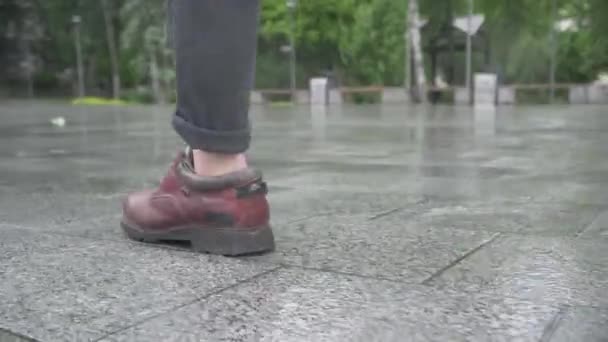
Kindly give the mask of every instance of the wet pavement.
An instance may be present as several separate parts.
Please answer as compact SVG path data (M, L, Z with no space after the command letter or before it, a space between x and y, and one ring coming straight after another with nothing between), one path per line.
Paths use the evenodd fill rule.
M608 107L508 107L473 111L466 107L407 108L396 106L337 107L328 109L255 107L252 114L255 128L250 160L264 170L270 184L277 252L243 259L193 254L185 246L144 244L127 241L119 229L120 200L127 191L155 185L180 144L169 125L169 107L75 107L52 102L0 102L0 341L240 341L607 341L608 333ZM50 124L55 117L65 117L64 127Z

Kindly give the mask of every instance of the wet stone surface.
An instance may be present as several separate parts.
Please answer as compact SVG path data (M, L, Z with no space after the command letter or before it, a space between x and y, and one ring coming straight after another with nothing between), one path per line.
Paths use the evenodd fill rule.
M194 254L185 245L147 245L126 240L118 225L122 198L130 191L155 185L181 144L169 125L170 107L79 107L59 103L5 101L0 104L0 341L311 341L511 341L606 341L608 337L608 164L608 118L605 107L507 107L494 111L477 111L464 107L409 108L396 106L333 107L322 112L305 107L288 108L252 107L254 138L249 158L252 164L264 170L269 186L277 251L271 254L237 259ZM64 128L49 122L60 115L66 119Z

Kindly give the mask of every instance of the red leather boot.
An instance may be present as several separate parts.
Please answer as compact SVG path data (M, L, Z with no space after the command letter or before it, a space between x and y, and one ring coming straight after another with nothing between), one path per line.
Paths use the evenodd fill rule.
M259 172L250 168L215 177L205 177L195 174L190 152L186 151L178 156L157 189L130 194L124 202L122 226L128 237L135 240L147 242L178 241L190 241L194 251L230 256L258 253L274 250L274 238L269 222L269 206L266 198L267 188Z

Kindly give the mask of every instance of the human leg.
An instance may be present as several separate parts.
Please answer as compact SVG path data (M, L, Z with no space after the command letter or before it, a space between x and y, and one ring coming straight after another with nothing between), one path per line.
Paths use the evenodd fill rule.
M253 82L255 60L257 20L259 2L255 0L176 0L172 3L173 43L176 52L178 105L173 120L173 126L189 147L188 151L179 154L158 189L131 194L124 203L122 226L130 238L144 241L183 240L191 241L195 249L216 254L235 255L266 251L274 248L274 242L269 224L269 210L266 198L266 186L258 172L247 167L244 154L249 146L251 135L248 115L249 95Z
M172 3L174 38L174 46L176 54L178 99L177 109L173 121L173 126L186 143L193 149L195 170L198 174L215 175L246 167L246 162L242 153L249 147L251 134L248 115L249 105L249 96L254 78L257 26L259 2L255 0L227 0L217 1L179 0Z

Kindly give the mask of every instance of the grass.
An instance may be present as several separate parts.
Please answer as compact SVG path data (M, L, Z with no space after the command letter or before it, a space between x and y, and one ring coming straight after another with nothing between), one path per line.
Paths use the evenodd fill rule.
M113 105L118 106L130 104L124 100L116 99L112 99L96 97L83 97L81 98L77 98L72 100L72 105L89 105L94 106Z
M294 104L292 102L284 101L277 101L275 102L270 102L270 106L273 107L277 107L281 108L288 107L292 107Z

